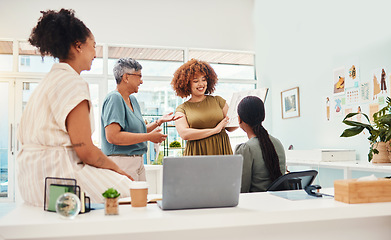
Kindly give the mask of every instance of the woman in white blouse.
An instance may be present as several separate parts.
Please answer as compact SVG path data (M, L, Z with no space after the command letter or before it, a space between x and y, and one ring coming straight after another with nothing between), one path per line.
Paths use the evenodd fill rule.
M99 149L93 143L91 137L93 130L93 110L87 82L81 78L80 73L85 70L90 70L92 62L96 56L94 36L81 20L75 17L73 10L62 9L58 11L41 11L42 15L30 36L29 42L41 52L42 56L49 55L59 59L59 63L54 64L51 70L42 81L31 96L24 111L19 128L18 137L22 147L17 159L18 165L18 181L21 194L26 203L37 206L43 206L44 202L45 177L74 178L83 191L91 198L91 202L103 202L102 194L107 188L114 187L121 193L121 197L129 197L129 188L132 178L122 170Z

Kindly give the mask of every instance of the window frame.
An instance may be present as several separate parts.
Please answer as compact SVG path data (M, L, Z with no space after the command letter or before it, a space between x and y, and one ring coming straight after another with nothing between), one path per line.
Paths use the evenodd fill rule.
M20 196L17 191L16 164L14 164L19 150L19 144L16 137L16 131L22 115L22 104L23 82L35 82L39 83L47 73L45 72L19 72L19 44L27 41L24 39L10 39L0 38L0 41L13 41L13 56L12 71L0 71L0 81L8 81L10 86L9 103L10 107L9 114L10 123L12 124L13 136L11 140L15 148L13 156L8 155L8 171L9 181L7 198L0 198L0 202L8 202L19 201ZM220 78L218 83L229 83L252 84L257 88L259 83L256 77L255 56L255 52L214 49L208 49L177 47L155 46L124 44L117 44L97 43L97 45L102 46L102 50L103 66L102 73L96 74L88 74L82 73L81 76L90 84L97 84L99 88L99 109L93 109L98 112L99 117L101 114L101 109L104 99L108 92L108 82L114 80L113 74L109 74L108 63L108 51L109 47L149 48L152 49L166 49L179 50L183 51L183 64L189 60L189 51L194 50L225 52L232 52L252 54L254 58L254 79L240 79ZM166 82L170 84L172 77L166 76L149 76L144 74L143 81L157 81ZM99 125L95 127L95 131L100 131L100 121L98 121Z

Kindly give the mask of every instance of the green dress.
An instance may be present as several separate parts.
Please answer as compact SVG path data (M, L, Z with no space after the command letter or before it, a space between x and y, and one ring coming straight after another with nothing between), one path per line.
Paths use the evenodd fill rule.
M184 113L190 128L201 129L216 127L224 117L223 110L226 102L221 96L213 96L207 95L205 99L200 102L185 102L177 107L176 111ZM198 155L232 155L232 150L228 135L224 129L219 133L203 139L195 140L189 140L187 141L184 153L185 156Z

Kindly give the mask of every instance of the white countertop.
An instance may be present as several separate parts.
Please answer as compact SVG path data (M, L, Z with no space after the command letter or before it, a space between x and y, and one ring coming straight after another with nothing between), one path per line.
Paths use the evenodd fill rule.
M373 171L383 171L387 172L390 171L391 173L391 163L378 163L374 164L370 162L356 161L337 161L333 162L319 161L309 161L293 160L287 159L286 161L287 165L300 165L317 166L322 167L339 168L341 169L348 168L352 170Z
M349 204L338 202L331 198L317 198L293 201L267 193L253 193L249 194L241 194L238 207L167 211L163 211L155 204L150 204L145 208L133 208L129 205L120 205L120 214L116 216L104 216L104 210L94 210L89 213L79 215L73 220L62 219L55 213L47 212L42 209L21 204L8 214L0 219L0 239L66 239L70 238L87 239L198 239L209 235L214 239L248 239L256 237L269 235L277 240L286 237L297 239L291 236L296 234L298 239L304 239L299 235L322 233L322 237L316 239L325 239L335 236L347 239L363 239L364 235L370 239L390 239L391 233L391 203ZM328 233L323 231L332 230L333 226L337 228Z

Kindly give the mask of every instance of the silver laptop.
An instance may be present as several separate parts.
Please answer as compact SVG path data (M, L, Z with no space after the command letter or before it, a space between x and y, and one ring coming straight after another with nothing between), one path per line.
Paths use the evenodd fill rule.
M166 210L202 208L225 207L233 207L238 205L241 183L242 166L243 158L241 155L218 155L214 156L197 156L175 157L165 157L163 163L163 188L162 201L158 201L159 208Z

